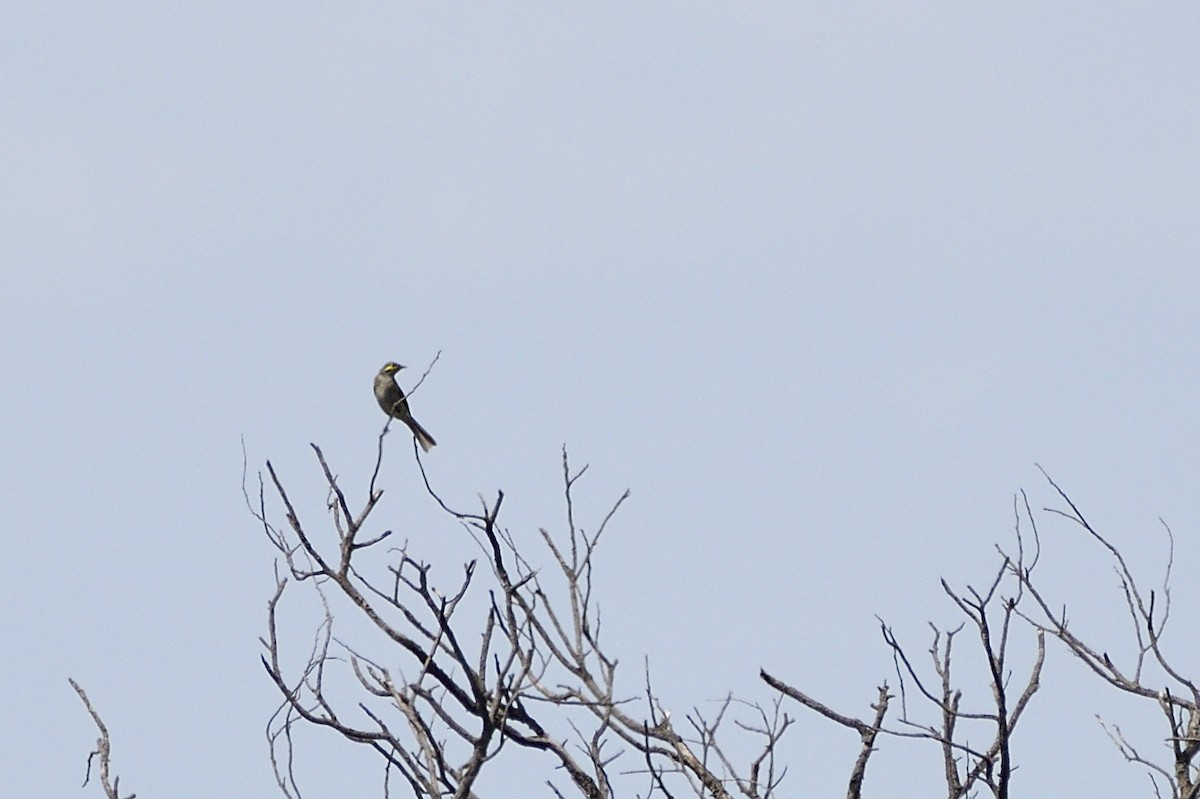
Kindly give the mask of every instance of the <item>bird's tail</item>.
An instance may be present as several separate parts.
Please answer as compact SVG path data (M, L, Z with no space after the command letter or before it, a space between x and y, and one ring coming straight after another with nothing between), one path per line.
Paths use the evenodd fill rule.
M436 440L415 420L410 417L406 420L416 439L423 451L428 452L432 447L436 446Z

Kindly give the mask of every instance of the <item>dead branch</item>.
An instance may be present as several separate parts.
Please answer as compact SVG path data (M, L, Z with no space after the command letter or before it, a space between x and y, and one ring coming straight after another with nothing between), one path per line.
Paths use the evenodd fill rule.
M1074 657L1107 685L1124 693L1153 701L1167 719L1173 764L1170 769L1157 765L1133 746L1114 724L1101 723L1123 757L1146 768L1157 793L1161 793L1156 776L1165 777L1174 799L1195 799L1200 793L1200 766L1197 761L1200 750L1200 692L1195 681L1184 675L1167 656L1163 647L1163 637L1171 611L1170 579L1174 560L1174 538L1168 525L1160 519L1167 538L1167 555L1160 592L1145 590L1138 581L1120 549L1092 525L1062 488L1042 469L1044 476L1068 510L1045 508L1046 512L1071 522L1107 553L1113 564L1127 612L1132 623L1133 662L1129 668L1122 668L1108 653L1114 648L1095 645L1084 640L1070 627L1065 608L1056 611L1030 574L1017 570L1013 571L1033 601L1035 608L1031 612L1017 611L1018 615L1043 635L1049 635L1061 642ZM1148 668L1156 666L1167 685L1162 688L1148 681ZM1026 515L1036 532L1036 520L1026 504Z
M100 732L94 751L89 754L83 787L87 785L90 780L93 757L97 761L100 784L107 799L136 799L136 794L131 793L121 798L119 786L119 777L110 778L111 762L111 743L107 728L82 687L73 679L69 678L69 683L79 696Z

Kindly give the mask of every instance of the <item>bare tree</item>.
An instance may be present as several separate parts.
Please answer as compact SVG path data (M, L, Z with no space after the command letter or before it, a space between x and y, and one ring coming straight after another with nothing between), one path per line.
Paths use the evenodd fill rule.
M521 551L499 520L504 492L470 512L451 508L432 488L414 449L430 497L477 545L481 553L452 578L446 579L408 543L388 548L392 531L372 528L372 514L384 491L375 487L384 451L385 425L365 502L354 509L320 448L312 448L327 487L331 533L319 533L302 520L275 468L268 462L252 510L281 559L269 604L263 663L283 700L267 731L278 785L287 797L300 795L294 769L294 732L299 724L322 726L376 752L384 767L384 795L397 780L417 797L476 797L481 771L509 747L545 756L548 774L558 769L565 777L546 780L555 797L572 793L593 799L616 795L614 779L642 779L644 795L742 796L765 799L775 795L783 773L776 760L776 747L792 722L776 703L763 706L727 698L710 718L695 709L679 721L660 705L646 671L640 696L618 689L618 662L602 647L600 616L593 590L593 567L598 544L628 493L622 494L590 533L577 523L573 491L587 467L573 472L565 450L561 453L566 523L560 534L540 529L541 552ZM295 666L279 622L280 608L294 585L308 585L325 610L313 641ZM389 647L388 663L401 654L408 665L399 668L368 654L364 644L335 637L334 598L344 599ZM748 712L749 721L732 720L740 734L757 740L756 754L738 766L718 739L730 716ZM285 525L271 523L266 498L268 485L282 504ZM355 692L331 687L338 667L353 676Z
M549 794L597 799L619 795L775 798L787 772L780 745L794 720L784 709L792 701L859 736L858 753L848 765L847 799L862 798L868 765L882 740L937 748L947 799L987 794L1008 799L1017 763L1016 732L1040 684L1049 636L1111 689L1151 701L1166 720L1168 758L1137 748L1115 723L1100 722L1124 758L1145 768L1158 799L1200 799L1200 690L1162 645L1170 614L1174 539L1165 522L1168 557L1160 588L1145 590L1120 550L1096 530L1058 485L1046 478L1068 510L1044 509L1083 531L1111 559L1131 625L1132 654L1121 667L1105 648L1083 640L1034 578L1042 547L1036 516L1024 491L1014 500L1015 549L996 548L1000 561L981 587L940 584L960 620L949 626L931 625L931 641L920 657L881 619L880 632L893 661L895 690L885 680L865 715L844 714L764 669L759 673L774 698L751 702L728 695L708 715L698 708L674 718L653 689L649 668L629 682L603 643L593 578L599 544L628 492L588 531L576 520L575 487L587 469L572 470L565 448L562 454L564 521L560 531L537 530L536 545L522 544L499 522L504 492L468 511L451 508L431 486L415 442L413 453L430 500L480 551L451 576L372 519L384 491L377 487L390 420L379 436L377 459L362 503L354 508L322 450L311 446L326 490L327 528L304 520L270 461L247 503L279 555L261 659L282 700L266 727L275 779L285 797L299 799L297 735L303 727L325 729L376 754L382 767L382 795L470 798L488 794L484 771L514 750L543 761ZM86 787L94 759L106 798L125 799L111 773L109 732L82 688L70 681L101 733L87 763ZM303 608L303 597L316 601L311 637L297 648L291 625L280 623L286 605ZM267 495L278 498L283 523L273 522ZM979 683L973 661L982 661L985 690L964 688Z

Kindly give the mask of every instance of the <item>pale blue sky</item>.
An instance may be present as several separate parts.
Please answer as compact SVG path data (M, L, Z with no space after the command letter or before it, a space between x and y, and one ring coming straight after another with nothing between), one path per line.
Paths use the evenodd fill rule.
M277 699L257 660L273 554L241 504L241 435L254 469L270 457L319 519L323 501L307 442L319 442L360 499L382 417L370 393L371 376L389 358L419 368L443 352L413 409L441 444L427 460L435 484L462 504L503 487L510 529L520 537L561 523L559 447L592 468L578 491L593 521L627 486L633 493L600 552L606 635L635 692L644 654L677 715L727 692L768 700L756 677L760 665L848 712L863 713L891 667L873 616L883 614L918 653L929 644L925 620L954 621L936 581L985 581L1012 526L1012 493L1025 486L1039 507L1054 499L1033 464L1040 462L1154 579L1162 562L1161 515L1177 536L1177 652L1195 653L1200 593L1187 569L1199 558L1197 343L1200 339L1200 12L1195 5L844 4L526 6L261 4L53 4L9 3L0 26L0 362L7 377L0 498L7 509L0 600L0 771L14 796L75 796L95 732L65 679L81 680L108 721L125 786L144 797L273 796L261 730ZM1143 796L1150 786L1141 770L1122 762L1092 718L1102 712L1154 748L1164 734L1155 708L1115 701L1055 648L1016 750L1022 791ZM1110 651L1128 651L1111 571L1067 526L1047 523L1045 578ZM841 796L857 744L853 736L791 706L789 792ZM428 507L406 447L393 439L380 518L452 568L462 534ZM867 776L874 795L925 797L939 784L935 752L888 742ZM311 796L376 795L380 770L342 743L313 741Z

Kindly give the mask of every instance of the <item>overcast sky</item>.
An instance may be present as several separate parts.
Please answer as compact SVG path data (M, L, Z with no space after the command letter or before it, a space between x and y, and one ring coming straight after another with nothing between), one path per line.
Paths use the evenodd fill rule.
M319 443L360 502L382 420L369 383L383 361L400 360L406 386L441 352L412 409L440 444L427 458L431 481L462 507L504 488L508 526L521 541L562 526L560 447L590 472L578 487L581 514L592 525L626 487L633 493L599 552L605 634L635 693L645 656L677 717L728 692L768 702L760 666L849 713L864 715L891 667L876 613L921 655L930 642L927 622L958 623L937 582L986 583L1012 533L1014 492L1061 507L1034 464L1041 464L1154 584L1167 556L1160 516L1176 538L1175 653L1196 677L1200 505L1196 369L1200 331L1200 10L1193 4L608 4L604 5L16 3L7 4L0 30L0 351L5 379L0 494L5 509L0 607L0 772L12 797L100 795L78 789L96 733L66 678L80 680L108 722L123 786L143 797L273 796L263 728L278 700L258 661L274 555L242 503L242 437L253 475L269 457L321 525L324 497L308 442ZM1056 646L1014 752L1024 794L1149 796L1146 773L1122 760L1093 718L1099 712L1165 758L1158 709L1115 699ZM1130 658L1129 629L1111 569L1076 529L1045 518L1043 579L1106 650ZM379 525L397 525L422 555L455 573L463 532L430 507L406 441L390 436ZM786 794L843 795L856 737L791 705ZM380 796L381 769L345 743L316 735L307 740L310 797ZM896 798L936 795L941 768L932 749L889 741L872 764L867 791Z

